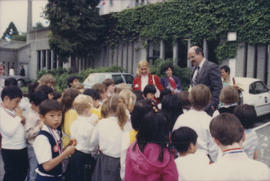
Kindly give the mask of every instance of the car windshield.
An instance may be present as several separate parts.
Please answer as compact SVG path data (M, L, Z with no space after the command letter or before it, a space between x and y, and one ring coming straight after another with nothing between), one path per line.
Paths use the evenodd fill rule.
M268 89L263 82L259 81L258 81L256 82L255 82L250 85L250 90L248 91L252 94L258 94L268 92Z
M96 83L103 83L101 82L107 78L111 78L107 75L108 76L101 74L92 74L89 76L88 77L84 82L84 84L90 84L92 85Z
M125 79L127 84L132 84L133 82L133 76L126 74L124 74Z
M118 84L123 83L123 80L121 75L119 74L115 74L117 75L112 75L112 79L113 79L115 84Z

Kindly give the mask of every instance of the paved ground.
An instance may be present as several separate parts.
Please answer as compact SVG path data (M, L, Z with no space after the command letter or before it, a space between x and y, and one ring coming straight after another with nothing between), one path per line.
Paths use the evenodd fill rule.
M260 121L256 124L254 129L255 129L257 133L259 138L260 150L259 156L258 160L262 161L270 167L270 115L268 115L260 118ZM0 181L4 180L3 179L4 172L3 167L3 163L1 153L1 149L0 152Z

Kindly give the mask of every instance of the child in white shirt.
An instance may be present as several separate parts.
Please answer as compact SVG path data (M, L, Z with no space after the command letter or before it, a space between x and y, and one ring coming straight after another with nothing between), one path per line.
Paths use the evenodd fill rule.
M66 181L83 180L81 181L91 178L92 173L94 168L94 159L91 155L90 148L90 141L94 127L97 122L98 118L95 114L91 114L91 109L93 106L93 101L91 97L86 95L80 94L73 100L73 108L77 111L78 115L77 119L72 123L71 128L71 138L75 140L77 144L75 148L75 152L72 156L69 163L68 168L66 175Z
M186 127L181 127L174 131L172 135L172 142L174 146L179 154L179 157L175 160L177 167L179 179L178 178L179 181L188 180L204 180L205 176L203 175L207 172L204 171L209 167L209 161L210 161L206 155L202 152L198 150L197 149L197 140L198 136L194 130L190 128Z
M41 103L40 108L40 117L44 124L41 130L35 140L33 144L34 150L38 163L37 176L36 181L42 181L46 180L55 181L62 181L63 172L62 169L62 161L67 157L74 153L75 149L74 144L66 147L65 150L62 150L62 144L59 131L56 129L60 126L62 119L62 112L61 105L55 100L46 100Z
M216 144L214 143L209 130L209 125L212 118L207 114L204 110L210 102L211 93L208 87L202 84L200 84L193 87L192 88L190 93L189 94L189 99L192 105L191 109L187 111L183 114L178 117L174 125L173 130L173 131L183 126L192 128L198 135L198 149L202 151L207 155L210 157L211 161L215 161L217 157L218 153L218 148Z
M209 169L208 180L212 180L216 181L220 180L227 181L236 181L234 180L243 181L249 180L247 181L259 180L261 181L270 179L270 171L268 167L263 163L249 158L244 151L242 147L243 143L245 139L245 134L244 129L241 123L237 117L228 113L224 113L219 115L212 120L210 124L210 130L212 137L223 153L222 157L218 159L216 163L211 164Z
M24 127L25 119L22 115L22 110L17 107L22 97L22 91L16 86L6 86L2 91L1 95L2 101L2 105L0 108L0 132L2 136L2 156L4 164L5 173L4 180L24 180L27 174L28 166L29 168L28 160L26 143Z
M253 159L257 159L258 155L259 142L257 134L252 128L257 119L257 115L254 106L245 104L244 105L240 105L235 108L234 113L236 116L241 122L245 130L246 139L245 140L243 144L243 148L249 158Z
M90 143L91 145L91 151L96 151L99 147L100 153L98 157L93 176L93 181L117 181L121 180L120 177L120 163L121 147L122 143L121 142L122 136L124 132L128 131L128 127L126 123L128 118L126 112L126 107L123 100L118 95L114 95L106 100L102 106L102 115L106 115L106 118L101 119L97 124L92 135Z
M39 110L39 106L41 102L47 99L47 96L39 91L35 92L30 95L31 108L25 112L24 113L25 119L26 117L25 132L27 142L28 152L29 168L26 181L34 181L36 177L36 174L35 169L36 169L38 165L35 154L33 148L33 143L36 137L41 129L43 124L41 120L40 121Z

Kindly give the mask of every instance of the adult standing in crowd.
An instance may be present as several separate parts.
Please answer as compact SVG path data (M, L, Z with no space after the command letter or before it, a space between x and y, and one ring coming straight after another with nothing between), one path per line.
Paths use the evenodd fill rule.
M161 78L161 83L164 88L166 88L170 89L172 93L177 93L181 91L181 86L179 78L173 75L174 68L172 64L168 64L163 70L166 74L167 75Z
M231 86L233 85L233 81L231 77L230 76L230 68L226 65L222 65L224 66L220 67L220 69L222 80L223 87L231 85Z
M20 73L19 73L21 76L25 76L25 70L23 65L21 65Z
M220 92L222 88L222 84L220 71L218 67L215 63L208 61L204 56L203 51L200 47L196 46L192 46L188 51L188 58L191 63L192 63L193 67L192 73L191 76L191 87L192 87L199 84L203 84L209 87L210 90L212 95L210 104L209 104L205 110L209 115L212 115L215 110L218 106L219 102L219 98Z
M161 83L160 82L160 78L156 75L152 75L150 72L149 68L149 64L146 60L142 60L140 61L139 61L137 69L137 76L133 81L133 90L138 90L143 91L146 85L150 84L154 85L157 89L157 92L161 92L163 89L163 87ZM156 94L156 98L158 98L160 96Z

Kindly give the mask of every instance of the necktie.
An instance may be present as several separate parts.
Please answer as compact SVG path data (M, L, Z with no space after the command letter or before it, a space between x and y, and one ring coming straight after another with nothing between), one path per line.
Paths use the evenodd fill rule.
M192 81L192 85L195 86L197 83L199 72L200 68L198 65L195 69Z

